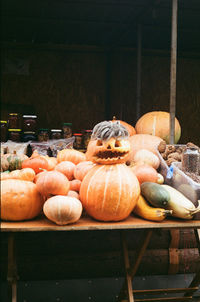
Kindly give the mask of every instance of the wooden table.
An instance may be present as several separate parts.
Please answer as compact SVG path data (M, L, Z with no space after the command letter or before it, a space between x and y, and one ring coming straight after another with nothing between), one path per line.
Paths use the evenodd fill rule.
M200 271L196 274L188 288L179 288L147 290L133 290L132 285L132 281L136 273L154 230L159 229L168 229L172 232L175 232L181 229L194 229L199 251L200 254L200 247L198 229L200 229L200 220L189 220L167 219L161 222L155 222L147 221L131 215L126 220L119 222L99 222L85 216L80 219L77 223L64 226L57 225L42 216L32 221L16 222L1 222L1 232L8 232L8 267L7 278L9 286L9 301L16 302L17 300L17 282L18 278L17 273L17 266L15 254L15 234L21 232L64 232L68 231L119 230L121 233L122 245L122 249L124 257L125 275L125 281L119 295L118 301L127 301L131 302L135 301L139 302L146 301L187 301L192 299L192 295L198 288L200 281ZM129 229L136 230L141 229L145 230L145 234L144 239L140 247L138 247L137 257L135 263L131 267L129 260L129 255L126 240L126 230L131 230ZM157 294L165 292L170 293L184 293L182 297L167 298L139 299L134 299L134 294ZM176 253L174 253L173 244L172 245L172 252L171 254L173 267L173 260L176 267Z

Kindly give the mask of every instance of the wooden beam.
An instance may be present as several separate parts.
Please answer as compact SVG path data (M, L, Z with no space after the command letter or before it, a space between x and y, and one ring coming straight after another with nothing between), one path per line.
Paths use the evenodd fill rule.
M170 81L170 144L174 144L175 123L176 103L176 79L177 59L177 18L178 4L178 0L172 0L172 20L171 41L171 60Z

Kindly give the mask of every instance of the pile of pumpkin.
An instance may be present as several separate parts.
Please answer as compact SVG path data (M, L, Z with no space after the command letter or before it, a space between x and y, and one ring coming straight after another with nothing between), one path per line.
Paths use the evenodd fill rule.
M164 219L169 211L162 208L151 207L141 194L141 186L150 183L159 186L163 181L163 177L157 173L157 169L160 163L155 150L163 139L153 134L135 134L135 128L125 123L117 121L105 121L94 126L91 142L90 140L86 154L73 149L65 149L58 152L57 158L39 155L36 150L30 158L16 159L18 169L8 172L1 172L1 220L16 221L33 219L43 212L48 219L60 225L64 225L78 221L82 214L83 207L88 215L95 219L102 221L119 221L128 217L132 211L143 218L156 221L160 221ZM156 194L157 188L152 190ZM19 168L19 161L21 165Z

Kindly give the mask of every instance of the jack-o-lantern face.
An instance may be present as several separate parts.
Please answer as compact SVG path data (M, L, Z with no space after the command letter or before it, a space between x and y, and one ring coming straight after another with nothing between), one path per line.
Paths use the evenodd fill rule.
M90 160L98 164L112 164L125 163L129 153L130 149L130 144L128 138L129 135L127 129L118 122L119 121L113 122L109 122L105 121L98 124L94 127L92 135L93 142L92 147L92 155Z

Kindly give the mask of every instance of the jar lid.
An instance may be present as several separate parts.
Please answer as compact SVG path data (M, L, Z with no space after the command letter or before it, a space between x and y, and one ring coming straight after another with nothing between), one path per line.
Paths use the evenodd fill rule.
M35 115L23 115L23 118L37 118L37 116Z
M75 133L72 135L77 136L82 136L82 134L80 133Z
M63 125L66 125L71 126L73 124L71 123L63 123Z
M22 130L20 129L8 129L8 131L9 131L12 132L10 131L15 132L20 132Z
M17 113L9 113L9 115L13 116L17 116L19 114Z
M39 131L49 131L49 129L45 128L40 128Z
M1 123L7 123L7 121L5 121L1 120Z
M36 132L28 131L22 133L25 135L26 135L30 134L35 135Z
M85 132L90 133L94 130L85 130Z
M51 129L51 132L62 132L62 130L60 129Z

